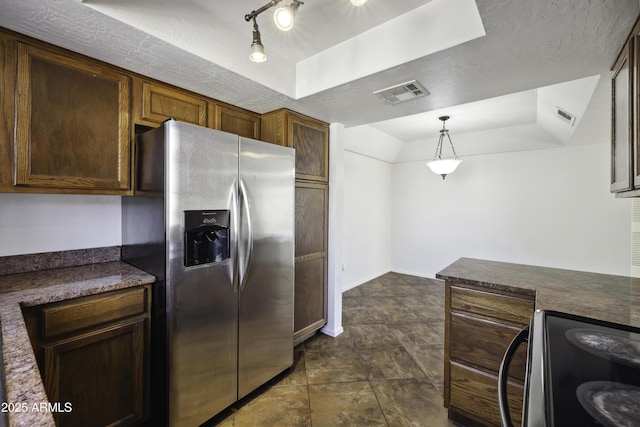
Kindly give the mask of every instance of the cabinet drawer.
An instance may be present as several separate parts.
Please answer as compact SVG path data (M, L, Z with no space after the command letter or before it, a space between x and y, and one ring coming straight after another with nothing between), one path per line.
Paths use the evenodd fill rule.
M534 301L514 296L510 296L458 287L451 285L451 310L457 311L461 311L488 317L513 323L525 327L533 316L534 308Z
M64 302L47 305L42 308L43 333L45 341L55 337L137 315L145 314L147 309L147 287L137 287L130 289L107 293L89 297L84 297Z
M463 415L487 425L501 426L499 411L498 396L498 377L455 363L450 363L451 381L449 410L459 412ZM520 425L523 399L523 387L513 383L509 383L507 389L509 408L513 425Z
M450 338L450 357L454 360L463 362L497 373L504 354L510 342L520 329L494 322L458 314L451 314ZM525 377L527 350L527 345L520 345L510 365L509 373L511 378L523 382Z

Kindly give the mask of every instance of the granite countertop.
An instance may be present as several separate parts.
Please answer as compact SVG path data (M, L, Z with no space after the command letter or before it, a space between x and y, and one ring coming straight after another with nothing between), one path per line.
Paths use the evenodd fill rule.
M47 398L22 314L21 307L38 305L53 302L151 283L155 281L155 277L139 270L123 262L117 261L80 266L54 269L0 276L0 315L7 394L7 407L1 409L9 409L9 425L31 427L56 426L50 413L37 411L39 404L48 402Z
M484 287L491 289L527 294L535 296L535 309L553 310L611 322L640 327L640 278L586 272L467 258L461 258L438 273L436 278Z

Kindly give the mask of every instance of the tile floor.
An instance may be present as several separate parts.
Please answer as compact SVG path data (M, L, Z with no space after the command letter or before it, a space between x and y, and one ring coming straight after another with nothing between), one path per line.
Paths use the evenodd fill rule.
M228 427L281 426L424 426L432 427L462 426L449 420L443 402L444 287L443 282L393 273L389 273L343 293L343 324L346 331L335 339L321 333L295 348L295 364L292 370L238 408L231 409L214 421L215 425Z

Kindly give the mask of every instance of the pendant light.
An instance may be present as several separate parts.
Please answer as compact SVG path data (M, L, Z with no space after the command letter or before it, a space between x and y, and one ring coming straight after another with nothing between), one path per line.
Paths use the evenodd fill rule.
M360 6L366 3L367 0L351 0L351 3L355 6Z
M442 176L443 180L445 179L446 175L453 172L461 162L456 153L449 134L449 130L445 128L446 121L451 117L447 116L442 116L438 118L443 122L443 127L440 131L440 135L433 160L426 163L433 172ZM453 154L453 158L442 158L442 149L445 134L449 142Z

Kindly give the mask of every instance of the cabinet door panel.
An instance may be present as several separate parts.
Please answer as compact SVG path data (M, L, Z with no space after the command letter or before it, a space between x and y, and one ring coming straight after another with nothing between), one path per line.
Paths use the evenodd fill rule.
M326 280L325 273L326 258L322 256L300 259L295 261L295 303L294 330L297 335L304 335L306 331L315 330L326 323L325 309L326 301L326 294L324 284Z
M171 118L188 123L204 126L207 126L207 102L203 99L184 91L159 84L155 84L145 81L135 80L135 87L134 108L136 120L142 124L159 124L167 119Z
M6 39L0 33L0 189L4 190L13 188L14 182L14 155L15 91L16 65L15 60L15 41Z
M296 206L295 207L295 225L296 229L295 238L295 256L297 257L317 253L324 253L326 249L325 245L326 237L326 201L327 197L326 190L326 186L318 185L297 183L295 191Z
M305 339L326 323L327 298L327 260L326 256L327 210L327 186L323 184L296 182L295 235L295 281L294 340L295 344Z
M316 180L324 182L328 182L328 129L313 122L291 115L290 120L289 130L291 137L292 145L296 150L296 178L301 179L305 179Z
M16 184L43 187L126 190L129 182L129 106L130 84L129 77L105 67L56 54L43 49L18 43L17 103L16 118L16 147L17 151Z
M633 88L633 38L629 38L614 67L612 78L612 129L611 175L610 192L618 192L632 189L633 184L632 177L633 164L632 160L633 118L633 104L632 100Z
M71 403L72 411L53 414L58 426L112 426L127 425L138 420L142 420L144 415L144 341L145 319L139 319L126 324L121 324L44 346L45 367L44 372L45 389L51 402Z
M260 139L260 119L259 115L224 105L218 104L211 104L214 112L213 123L210 122L210 127L215 129L249 138L256 139Z

